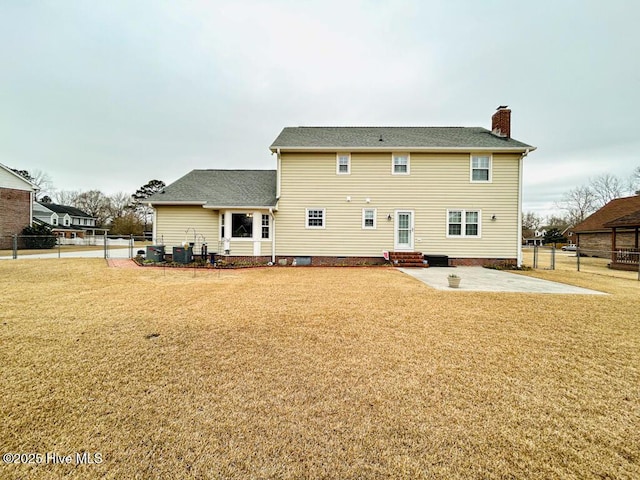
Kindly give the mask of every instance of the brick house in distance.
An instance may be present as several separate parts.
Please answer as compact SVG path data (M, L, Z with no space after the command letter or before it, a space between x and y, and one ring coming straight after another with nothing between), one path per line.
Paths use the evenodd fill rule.
M632 269L637 269L637 253L639 249L640 211L640 195L613 199L574 228L574 232L577 237L577 242L582 252L590 256L605 257L612 256L612 267L617 267L619 263L629 263L618 258L621 252L627 256L635 254L635 265Z
M33 184L4 165L0 164L0 249L5 249L12 248L12 236L16 234L20 235L24 228L31 225L32 221L32 207L35 194L36 188Z

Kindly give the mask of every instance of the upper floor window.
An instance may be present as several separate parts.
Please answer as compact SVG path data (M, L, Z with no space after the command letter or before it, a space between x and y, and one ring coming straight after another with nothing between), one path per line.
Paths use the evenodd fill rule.
M410 172L410 158L409 153L405 153L401 154L392 154L392 174L404 175L408 175Z
M325 208L307 208L306 211L306 228L325 228Z
M342 174L346 175L350 174L350 153L337 153L337 174Z
M471 155L471 182L491 182L491 155Z

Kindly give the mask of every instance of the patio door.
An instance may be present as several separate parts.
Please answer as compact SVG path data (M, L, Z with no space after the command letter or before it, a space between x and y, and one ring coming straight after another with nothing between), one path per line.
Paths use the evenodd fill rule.
M403 210L397 210L395 213L395 236L394 249L397 251L412 251L414 247L414 216L413 211Z

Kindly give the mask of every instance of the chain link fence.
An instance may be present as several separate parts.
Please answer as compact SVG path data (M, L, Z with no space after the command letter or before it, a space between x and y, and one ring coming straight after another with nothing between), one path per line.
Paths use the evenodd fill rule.
M571 246L556 249L552 246L534 246L532 247L523 247L523 263L535 269L575 271L623 278L640 280L640 252L634 249L602 250L582 248Z
M134 258L140 249L144 251L147 245L152 245L146 237L131 236L99 235L83 238L67 238L55 236L46 236L12 235L10 236L0 236L0 260L13 259L80 258Z

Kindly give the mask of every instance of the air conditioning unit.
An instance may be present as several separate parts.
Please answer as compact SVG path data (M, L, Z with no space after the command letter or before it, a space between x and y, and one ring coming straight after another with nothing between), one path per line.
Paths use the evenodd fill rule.
M174 247L172 252L173 256L173 262L183 264L187 264L193 262L193 250L190 246L188 247Z
M165 254L165 248L164 244L159 246L146 246L146 259L155 262L163 262Z

